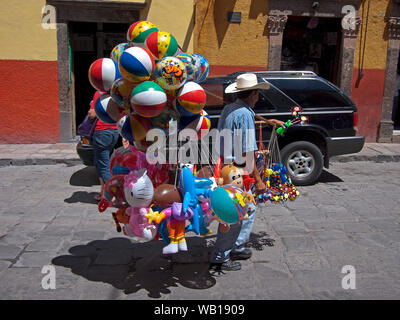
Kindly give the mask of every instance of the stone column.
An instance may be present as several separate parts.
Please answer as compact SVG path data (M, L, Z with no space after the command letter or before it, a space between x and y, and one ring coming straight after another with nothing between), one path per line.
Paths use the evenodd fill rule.
M280 70L281 66L282 41L283 37L283 33L286 23L288 19L287 15L269 15L267 22L267 26L269 30L269 45L268 66L268 70Z
M74 135L75 127L74 129L73 102L73 83L72 79L69 79L70 75L70 68L73 68L70 64L69 41L68 27L66 22L57 22L58 62L58 74L59 96L59 120L60 142L67 142L71 141Z
M357 44L357 38L360 26L362 22L360 18L356 18L353 28L349 29L342 29L341 53L339 67L339 87L349 96L351 96L352 88L352 80L354 65L354 60L355 52Z
M392 142L393 130L392 112L394 95L396 87L397 66L400 46L400 17L390 17L388 21L388 44L387 59L383 98L381 115L378 134L378 142Z

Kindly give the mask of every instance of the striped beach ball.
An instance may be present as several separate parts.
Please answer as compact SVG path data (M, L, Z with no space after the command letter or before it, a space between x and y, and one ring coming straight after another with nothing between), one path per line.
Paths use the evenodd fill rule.
M197 83L201 83L202 82L208 77L210 69L209 63L205 57L199 54L193 54L193 58L195 59L195 75L194 79Z
M197 135L197 139L200 140L208 133L211 127L211 121L209 117L209 116L205 110L201 110L200 114L199 116L189 117L181 117L180 120L180 127L182 127L185 129L190 129L196 131Z
M148 21L137 21L130 26L127 32L127 39L129 43L136 46L143 47L145 46L144 43L147 37L147 36L156 31L158 31L157 27L155 25Z
M120 71L119 70L118 65L115 61L110 58L102 58L93 62L89 69L88 75L91 85L97 90L105 92L109 92L111 88L114 81L121 77Z
M141 141L145 139L148 131L150 130L151 126L149 119L142 117L138 115L133 114L131 115L126 115L121 118L117 123L117 128L121 136L126 139L132 142L135 141Z
M229 185L225 185L217 188L213 191L210 197L211 205L213 212L224 222L230 224L234 224L242 220L246 213L246 205L243 201L242 197L243 191L239 188Z
M145 41L146 47L151 53L156 60L160 60L166 57L171 56L175 56L178 52L178 44L174 36L167 32L163 31L155 31L148 36Z
M125 50L131 46L127 43L121 43L114 47L111 53L110 54L110 58L116 62L118 65L120 57Z
M158 84L165 90L175 90L181 87L186 82L187 74L186 67L182 61L175 57L166 57L156 63L155 71L153 77Z
M110 93L113 100L122 108L129 111L130 107L130 100L131 94L134 88L137 84L129 81L123 78L120 78L115 81L112 86Z
M166 94L162 88L156 83L151 81L145 81L136 86L133 90L131 96L131 106L134 111L138 114L144 117L153 117L159 115L164 109L167 103L167 98Z
M181 52L176 55L176 59L177 58L183 62L186 68L187 76L187 81L191 81L194 80L195 74L195 60L191 54Z
M119 63L119 67L122 77L129 81L134 82L140 82L148 80L152 74L155 68L155 63L153 58L149 51L145 49L138 47L130 47L123 52L120 58Z
M204 106L206 102L206 94L203 88L197 83L192 81L193 82L188 82L184 84L177 94L176 103L178 111L180 112L182 116L192 116L200 113Z
M115 124L118 120L120 117L121 113L123 109L119 107L117 103L113 100L109 94L100 94L100 97L96 100L94 108L97 116L100 120L108 124Z

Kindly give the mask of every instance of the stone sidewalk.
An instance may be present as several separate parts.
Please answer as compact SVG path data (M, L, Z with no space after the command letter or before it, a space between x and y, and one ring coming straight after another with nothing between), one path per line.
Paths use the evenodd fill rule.
M43 144L0 144L0 167L11 165L17 166L26 165L46 165L63 163L69 165L76 165L82 163L77 153L76 148L77 142L71 143ZM400 161L400 144L396 143L366 143L360 153L337 156L330 158L331 162L365 161L384 162Z

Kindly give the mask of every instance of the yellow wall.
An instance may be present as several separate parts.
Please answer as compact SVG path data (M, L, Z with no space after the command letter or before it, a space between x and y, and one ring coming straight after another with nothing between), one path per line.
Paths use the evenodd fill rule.
M205 0L197 2L196 17L196 24L194 36L194 46L196 50L207 58L211 65L238 65L267 66L268 58L268 40L266 27L268 8L268 3L264 0ZM232 23L227 21L227 12L232 11L242 13L241 23Z
M57 37L55 29L49 30L42 29L42 9L46 4L46 0L11 0L1 7L0 34L0 59L30 60L53 61L57 60ZM167 31L173 34L182 47L185 45L187 52L193 53L193 41L191 25L194 5L194 0L123 0L121 1L144 3L147 2L149 6L148 10L143 10L142 14L142 18L150 21L156 25L160 30ZM108 0L111 1L120 1L122 0Z
M52 61L57 60L57 47L56 30L47 30L43 29L41 24L42 20L42 9L46 4L46 0L11 0L1 6L0 35L0 59L25 60L31 60Z
M149 6L141 12L141 19L150 21L157 26L159 30L169 32L175 37L182 48L189 53L193 53L193 24L194 0L108 0L111 1L145 3Z
M364 59L363 66L366 69L386 69L387 44L388 46L387 40L384 35L386 23L384 20L386 15L390 15L390 7L388 8L390 0L370 1L370 8L368 18L367 33L366 38ZM359 17L362 18L363 27L359 32L357 42L357 47L355 55L354 67L358 69L360 59L360 55L363 51L367 17L368 1L363 1L359 9Z

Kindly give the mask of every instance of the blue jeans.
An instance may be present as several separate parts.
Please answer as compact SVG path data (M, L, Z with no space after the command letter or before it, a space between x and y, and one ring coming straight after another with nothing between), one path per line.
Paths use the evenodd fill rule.
M111 177L110 168L110 157L113 150L118 140L119 135L118 130L114 129L108 129L104 130L94 131L93 137L92 144L94 151L94 162L96 170L98 177L101 177L104 183Z
M226 233L223 233L218 230L216 243L212 252L211 259L211 263L222 263L228 261L230 258L230 251L239 252L245 250L245 244L248 242L255 219L256 207L251 203L252 209L251 213L247 220L242 220L241 223L237 223L231 226L230 230Z

